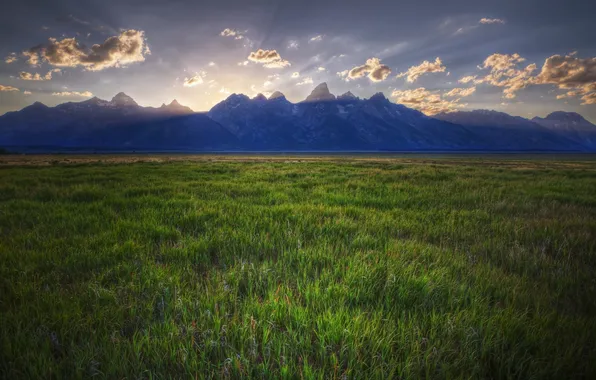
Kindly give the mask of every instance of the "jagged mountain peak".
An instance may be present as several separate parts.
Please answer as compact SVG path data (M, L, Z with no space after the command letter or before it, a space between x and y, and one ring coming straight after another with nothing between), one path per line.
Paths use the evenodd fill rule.
M269 98L269 100L277 99L278 98L285 98L285 96L282 92L278 91L275 91Z
M123 92L121 92L117 94L112 98L111 103L120 106L138 106L138 105L134 99Z
M159 109L163 110L176 113L193 113L194 111L188 107L181 104L175 99L167 105L163 102Z
M266 97L261 93L257 94L253 99L253 100L260 101L266 101L267 99L267 97Z
M385 93L379 92L378 92L369 98L370 101L388 101L388 100L384 94Z
M544 118L545 120L565 122L585 123L589 123L584 117L579 114L575 112L556 111L551 113ZM541 120L542 119L537 117L533 119Z
M238 102L250 100L250 99L247 95L234 93L230 95L224 100L224 102L229 104L238 103Z
M323 82L315 87L309 96L305 99L305 103L306 102L325 101L334 100L336 99L335 95L331 94L328 87L327 83Z
M347 92L337 97L338 100L353 100L358 99L351 91L347 91Z
M30 109L33 108L50 108L43 103L39 101L37 101L30 105L30 106L24 108Z

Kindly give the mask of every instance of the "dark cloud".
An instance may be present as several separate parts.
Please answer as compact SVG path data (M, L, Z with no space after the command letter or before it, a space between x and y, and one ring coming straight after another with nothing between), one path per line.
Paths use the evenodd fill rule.
M266 50L260 49L255 52L251 52L247 59L250 61L263 64L264 67L271 68L281 68L291 66L290 62L286 60L281 58L280 54L275 50Z
M348 79L355 79L360 78L367 75L370 80L374 82L384 81L391 73L391 69L387 65L381 64L380 59L374 57L369 59L368 59L364 65L358 66L353 68L346 74ZM344 72L341 72L337 74L344 77Z
M566 56L556 55L552 56L546 59L540 73L536 79L536 83L543 84L553 84L565 89L582 87L592 85L596 83L596 57L583 59L575 56L575 54Z
M121 67L131 63L141 62L145 60L145 56L150 53L146 40L144 32L131 29L120 33L120 35L110 37L101 44L95 44L88 49L74 38L65 38L61 40L50 38L47 44L34 47L22 53L28 58L28 63L32 65L38 65L42 60L54 66L63 67L73 67L82 66L91 71L97 71L112 67Z

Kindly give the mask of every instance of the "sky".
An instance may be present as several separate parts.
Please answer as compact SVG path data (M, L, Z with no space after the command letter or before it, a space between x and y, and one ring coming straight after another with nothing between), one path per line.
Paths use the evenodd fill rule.
M391 0L287 0L279 1L223 0L213 1L169 0L37 1L23 0L3 4L0 21L0 114L22 108L36 101L52 106L65 102L85 100L93 96L110 100L117 92L125 92L143 106L159 106L175 99L197 111L206 111L232 93L243 93L251 97L261 93L268 95L279 89L292 102L302 101L318 83L325 82L336 95L349 91L362 98L381 91L392 101L432 114L459 110L492 109L523 117L544 116L556 110L577 112L596 123L596 4L590 1L506 0L405 1Z

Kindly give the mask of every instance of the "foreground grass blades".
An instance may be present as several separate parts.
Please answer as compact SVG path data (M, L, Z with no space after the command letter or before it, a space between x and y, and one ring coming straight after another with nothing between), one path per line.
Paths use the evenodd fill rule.
M281 378L588 378L596 375L596 162L569 163L456 160L372 160L233 159L127 163L108 162L0 167L0 375L4 378Z

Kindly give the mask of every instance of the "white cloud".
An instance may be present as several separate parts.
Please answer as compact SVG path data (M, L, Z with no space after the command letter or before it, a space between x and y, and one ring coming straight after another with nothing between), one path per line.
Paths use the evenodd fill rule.
M295 84L299 86L300 85L313 84L313 79L310 77L305 77L303 80Z
M482 83L487 83L495 86L504 88L503 93L505 98L510 99L514 99L518 91L535 82L532 73L537 69L535 64L529 65L522 69L518 69L517 65L525 61L525 59L516 53L511 55L505 54L494 54L488 57L484 62L481 68L490 70L489 74L473 81L477 84Z
M437 91L429 91L422 87L410 90L396 90L392 92L392 97L396 98L396 102L419 110L428 115L432 115L443 112L452 112L467 105L459 103L460 99L448 100L443 99Z
M249 63L249 61L247 60L241 62L240 63L239 61L237 65L240 66L247 66Z
M242 33L235 29L227 28L220 33L220 36L229 37L234 37L234 39L239 40L244 39L245 37Z
M300 77L300 73L298 72L294 72L291 74L291 78L298 78Z
M203 78L205 77L206 73L202 71L190 77L184 79L183 87L193 87L204 83ZM209 81L210 84L214 81Z
M72 91L65 91L63 92L56 92L52 93L53 96L70 97L92 97L93 95L91 92L87 91L82 92Z
M452 89L448 92L444 94L444 96L449 97L466 97L471 95L476 92L476 87L470 87L468 88L454 88Z
M457 81L460 83L467 84L467 83L475 81L477 77L478 76L474 75L472 76L467 76L463 77Z
M16 53L12 52L14 53L10 53L5 59L5 63L8 64L15 62L18 59Z
M26 95L30 95L33 94L29 91L23 91L23 94Z
M47 81L52 79L52 74L55 72L61 72L61 69L52 69L43 76L42 76L38 73L33 74L28 72L20 72L19 74L19 78L23 80L34 81Z
M230 90L224 87L221 87L220 91L219 89L219 93L226 94L230 94L231 92Z
M298 49L299 47L299 42L295 40L290 40L288 43L287 48L290 49Z
M310 42L317 42L322 41L323 37L322 35L318 35L309 39Z
M424 61L419 65L410 67L408 71L398 74L396 78L407 77L407 82L413 83L421 76L428 73L432 73L445 72L446 68L442 63L441 58L437 57L434 62Z
M481 24L504 24L506 23L505 20L497 18L483 18L478 22Z
M317 71L322 72L327 70L323 67L318 67Z

